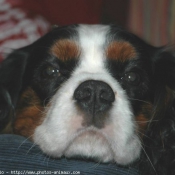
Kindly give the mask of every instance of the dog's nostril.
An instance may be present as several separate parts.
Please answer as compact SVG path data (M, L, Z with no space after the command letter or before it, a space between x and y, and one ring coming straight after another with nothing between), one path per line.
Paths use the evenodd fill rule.
M108 92L109 91L102 90L100 94L100 99L104 101L105 102L112 102L110 103L114 102L115 98L115 97L112 91Z
M91 97L91 93L90 89L87 88L82 90L80 89L79 88L76 92L75 90L74 96L75 100L87 100Z

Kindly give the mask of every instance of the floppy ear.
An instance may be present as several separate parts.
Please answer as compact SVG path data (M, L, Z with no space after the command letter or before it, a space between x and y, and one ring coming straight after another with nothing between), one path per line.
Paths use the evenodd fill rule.
M14 112L13 110L16 105L19 93L21 89L23 77L25 70L27 59L27 53L25 53L21 50L17 50L12 53L4 60L0 66L0 131L1 131L5 128L8 123L10 119L10 115Z
M158 119L159 118L161 118L165 116L165 111L166 111L168 107L173 108L173 102L175 98L175 93L174 95L175 87L175 58L171 52L164 51L162 48L160 48L155 56L153 60L153 75L154 93L154 113L153 118L155 118L157 114Z
M157 174L161 175L165 174L169 175L170 174L175 174L175 160L174 162L175 155L175 151L174 147L175 143L175 109L175 97L174 93L175 89L175 57L170 53L165 51L159 50L155 57L153 59L153 69L154 73L153 75L154 93L154 99L152 119L145 133L145 137L143 139L143 149L140 160L139 174L144 175L153 175Z

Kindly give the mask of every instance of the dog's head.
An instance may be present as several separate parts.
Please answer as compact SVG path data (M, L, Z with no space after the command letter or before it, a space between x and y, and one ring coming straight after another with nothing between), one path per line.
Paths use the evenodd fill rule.
M27 47L17 50L8 57L1 66L0 75L0 85L3 90L1 106L6 103L6 108L1 107L1 120L7 117L10 106L14 106L15 110L14 129L15 133L31 138L45 153L51 156L58 157L64 155L68 157L77 156L96 158L103 162L114 161L122 165L128 164L139 158L142 146L141 142L148 127L150 127L150 123L163 117L164 113L173 102L172 90L175 86L175 58L169 53L162 48L157 48L149 45L134 35L127 32L115 26L91 25L77 25L72 26L56 28L31 45Z

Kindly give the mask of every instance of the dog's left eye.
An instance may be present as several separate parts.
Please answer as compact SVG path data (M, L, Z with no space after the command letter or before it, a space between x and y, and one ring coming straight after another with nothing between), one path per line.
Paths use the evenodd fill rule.
M45 78L53 77L61 75L60 74L60 73L59 69L56 68L52 66L47 66L49 67L44 68L42 72L42 76Z
M130 73L126 73L124 77L122 77L122 80L124 80L128 83L132 84L133 85L138 85L139 84L141 79L139 74L135 72L128 72Z

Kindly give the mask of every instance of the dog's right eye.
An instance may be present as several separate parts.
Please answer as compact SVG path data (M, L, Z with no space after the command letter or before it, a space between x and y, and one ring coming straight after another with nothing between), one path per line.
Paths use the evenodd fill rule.
M41 74L43 78L47 78L56 77L60 76L60 72L59 69L52 66L47 66L49 67L46 67L43 69Z

